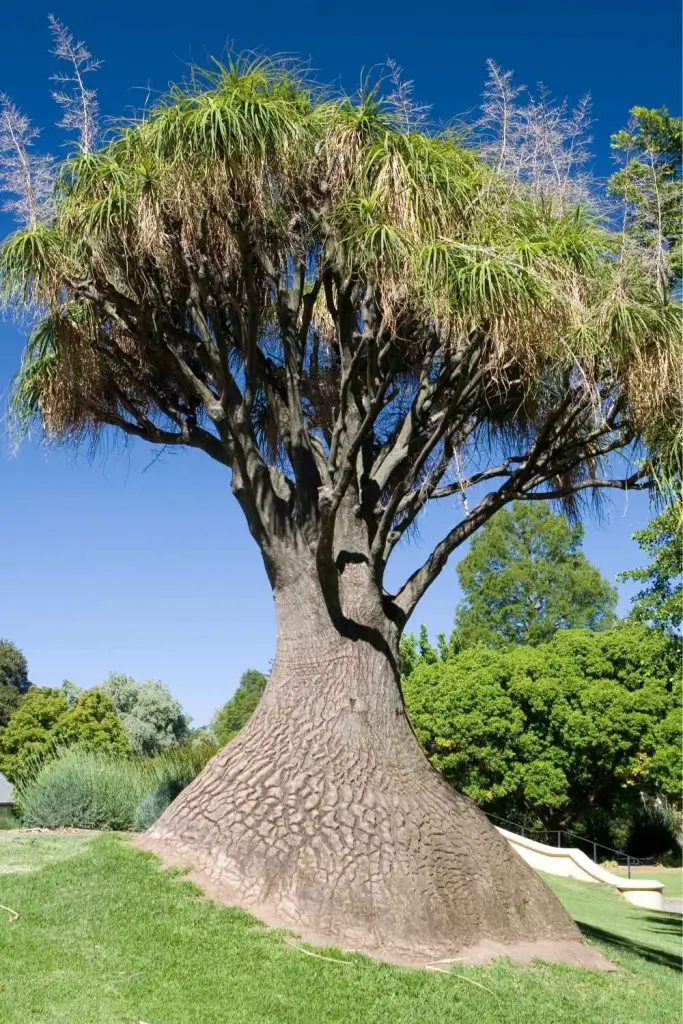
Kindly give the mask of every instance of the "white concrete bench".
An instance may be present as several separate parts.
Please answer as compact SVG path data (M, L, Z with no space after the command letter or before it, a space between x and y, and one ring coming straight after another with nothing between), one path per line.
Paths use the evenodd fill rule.
M574 878L582 881L597 882L611 886L621 893L628 901L638 907L655 910L663 910L663 894L664 884L656 880L625 878L614 874L594 862L582 851L575 848L549 846L498 827L498 831L508 840L519 855L535 869L555 875Z

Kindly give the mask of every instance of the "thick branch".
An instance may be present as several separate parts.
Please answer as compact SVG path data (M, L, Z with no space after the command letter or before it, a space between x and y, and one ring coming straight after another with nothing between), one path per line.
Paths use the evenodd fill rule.
M443 569L451 553L499 509L511 499L504 488L485 497L468 516L463 519L444 537L421 567L410 576L394 597L394 601L407 620L423 595Z
M128 435L138 437L150 443L174 446L182 445L201 449L213 459L227 466L231 465L232 454L222 441L198 426L190 426L185 422L181 424L179 431L169 431L160 427L147 417L137 411L129 403L123 402L129 413L134 417L134 422L111 411L105 412L98 411L98 416L107 423L120 429Z
M596 440L614 431L617 409L597 428L581 438L570 437L565 445L558 443L567 424L573 422L585 406L585 399L581 397L572 404L573 395L568 393L548 417L530 452L497 491L489 493L473 510L444 537L421 567L412 574L396 595L395 601L407 619L422 596L444 567L451 553L494 513L510 501L521 498L525 500L553 500L590 487L637 488L645 487L645 472L641 470L622 480L603 479L593 476L588 479L567 482L566 486L540 492L536 488L562 473L566 474L577 468L589 458L596 458L622 447L625 443L623 435L606 445L594 447ZM488 472L494 475L507 472L506 462Z

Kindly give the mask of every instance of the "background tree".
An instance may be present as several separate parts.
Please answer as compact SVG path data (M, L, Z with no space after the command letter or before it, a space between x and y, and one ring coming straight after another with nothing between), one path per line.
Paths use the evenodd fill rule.
M633 107L629 126L612 136L612 146L623 165L610 179L609 192L623 201L624 237L648 253L651 272L665 297L679 286L683 272L683 220L680 213L683 196L683 120L679 117L672 117L666 108L654 109ZM672 631L680 630L683 614L683 509L680 496L680 463L674 458L678 495L646 528L633 535L650 559L650 566L621 573L619 579L640 581L646 585L635 598L631 614L636 620L650 622L658 627ZM679 452L683 429L679 423L679 431L675 438Z
M8 686L20 694L26 693L30 686L27 661L21 650L13 643L6 639L0 639L0 686Z
M494 647L506 643L535 644L550 640L557 630L571 628L604 629L614 625L617 593L580 551L584 530L579 522L571 523L563 516L540 504L516 503L493 516L473 539L468 553L456 566L464 598L456 613L456 630L464 648L480 642Z
M649 623L661 629L679 633L683 622L683 507L680 500L676 503L668 506L645 528L634 533L634 538L650 560L645 567L624 571L618 575L620 580L633 580L646 585L633 599L631 615L635 620Z
M453 551L500 509L514 500L552 500L603 487L647 486L647 471L633 464L618 479L610 452L665 436L679 409L670 373L679 371L680 315L662 296L637 245L621 261L613 258L618 239L548 183L502 174L451 136L407 121L405 106L369 87L356 101L323 93L288 67L262 60L229 64L172 91L132 124L128 121L96 151L76 153L62 165L50 215L29 206L24 226L0 250L1 289L8 303L41 310L15 389L14 417L25 425L37 417L51 438L95 438L108 426L158 445L190 445L224 466L261 554L277 605L278 650L266 694L247 725L161 817L144 839L147 846L229 879L237 901L328 942L403 955L469 947L487 938L507 944L550 937L572 943L579 934L551 894L469 802L445 787L427 763L403 714L397 674L399 638L406 621ZM385 568L397 545L429 504L457 495L466 502L423 563L393 590L385 582ZM346 872L346 848L352 851L354 873ZM467 902L458 894L476 877Z
M681 682L676 646L660 633L639 625L623 625L609 631L566 630L538 647L508 647L504 652L475 648L436 661L421 658L402 684L406 705L417 734L434 765L454 784L487 810L511 820L542 828L571 828L611 843L627 840L623 824L639 812L643 796L664 797L680 808L681 749L683 734L680 712Z
M82 691L79 687L68 679L64 679L59 688L60 692L65 696L69 707L73 707Z
M19 706L23 697L12 687L0 684L0 730L6 725L11 715Z
M82 692L72 707L63 693L56 689L33 687L27 693L18 709L12 714L6 727L0 731L0 769L12 782L34 767L38 761L61 746L77 744L88 748L118 753L127 753L129 748L122 726L109 699L97 690Z
M180 703L172 697L167 687L157 680L137 683L132 678L120 673L111 673L99 688L110 700L120 719L133 751L141 755L150 756L183 742L188 735L189 719L183 712Z
M651 278L659 290L664 302L672 295L679 297L683 272L683 120L679 117L672 117L666 108L652 109L640 106L632 108L629 126L612 136L612 147L622 167L609 179L608 192L622 203L621 217L622 225L621 259L629 259L634 249L642 253ZM659 449L659 467L655 469L661 489L680 497L681 481L683 477L683 422L679 409L678 428L655 441Z
M232 698L220 709L214 715L211 725L211 730L221 746L226 744L242 729L256 709L267 684L267 676L257 670L249 669L242 674L237 688Z
M648 254L652 275L665 299L676 280L680 279L683 266L681 207L683 196L682 159L683 135L681 117L672 117L666 108L654 109L637 106L632 109L630 125L612 136L612 147L623 165L609 180L609 192L624 202L624 232Z
M77 744L90 749L105 750L117 753L128 753L130 746L124 728L109 697L97 688L80 693L72 706L67 696L68 711L56 722L54 730L54 740L61 745L70 745Z
M448 638L445 633L437 634L436 645L432 644L429 638L427 627L423 623L417 633L404 634L401 638L399 649L399 665L401 677L407 677L418 664L433 664L439 661L448 661L462 649L460 634L454 629Z
M20 649L13 643L6 639L0 639L0 729L6 725L11 715L17 708L21 702L22 696L29 689L28 667L26 659Z
M52 733L57 722L68 710L66 699L57 690L37 687L31 689L25 698L22 705L11 717L5 729L0 732L0 770L9 778L13 780L20 774L22 766L26 765L36 756L43 752L49 744Z

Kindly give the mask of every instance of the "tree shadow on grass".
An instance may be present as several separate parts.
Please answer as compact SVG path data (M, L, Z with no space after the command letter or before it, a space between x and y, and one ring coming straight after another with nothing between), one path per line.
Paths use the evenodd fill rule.
M681 956L658 948L647 945L626 937L583 922L577 922L581 932L587 938L607 943L627 950L651 962L679 971L683 971L683 960ZM655 918L656 922L660 923L659 918Z
M644 915L643 919L647 922L649 931L683 938L683 921L680 915L665 912L658 914L650 914Z

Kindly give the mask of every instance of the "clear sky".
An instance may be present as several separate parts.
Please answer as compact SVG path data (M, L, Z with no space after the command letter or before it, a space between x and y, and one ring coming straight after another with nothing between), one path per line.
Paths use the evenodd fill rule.
M154 461L155 451L139 442L95 454L47 450L30 441L14 456L4 435L0 443L0 633L18 643L27 655L33 681L56 686L65 676L84 688L97 684L114 668L141 679L157 677L166 683L200 725L229 697L247 666L266 670L274 650L274 620L269 589L258 555L231 495L227 472L200 453L174 453ZM98 5L77 0L6 4L0 16L0 85L44 130L45 144L57 153L64 140L50 126L57 118L48 80L55 67L49 57L48 12L52 11L105 62L97 77L103 113L116 116L143 102L146 89L161 90L183 75L188 62L204 63L231 41L237 49L297 54L310 62L323 82L338 82L353 92L362 71L393 57L437 118L446 119L476 107L484 78L486 57L514 70L519 83L545 82L554 93L575 102L589 90L594 97L596 172L610 173L609 134L625 122L631 105L665 105L680 113L680 10L676 0L574 0L572 4L495 0L480 4L428 0L408 5L399 0L340 5L306 0L292 6L266 0L230 5L208 0L190 5L172 0L104 0ZM642 495L617 496L602 521L587 520L585 551L611 581L619 570L641 562L630 534L649 520L648 502ZM414 623L426 622L431 632L450 628L458 592L453 560L417 610ZM18 363L23 340L20 328L0 321L0 390L5 390ZM424 522L421 543L399 553L397 571L406 570L445 529L448 508ZM630 589L622 585L620 608L626 611ZM0 233L10 227L0 214Z

